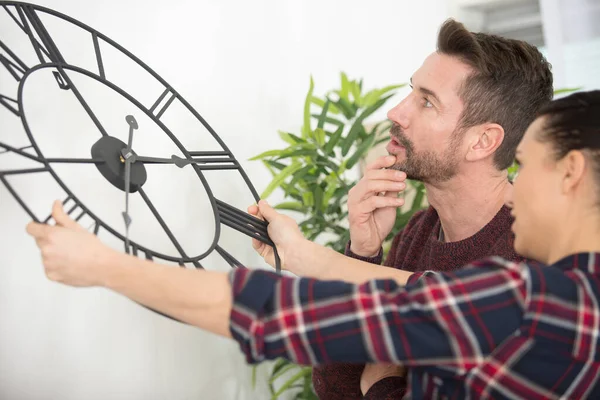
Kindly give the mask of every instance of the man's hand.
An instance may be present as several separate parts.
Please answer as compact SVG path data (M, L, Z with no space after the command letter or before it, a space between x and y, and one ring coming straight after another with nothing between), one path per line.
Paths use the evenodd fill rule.
M404 377L406 374L406 370L402 365L386 364L366 364L361 377L360 383L361 391L364 396L375 383L385 378L392 377Z
M116 252L103 244L97 237L87 231L68 216L64 211L60 200L53 203L52 216L56 222L55 226L48 225L32 222L27 225L27 232L35 238L37 246L41 249L42 260L47 277L51 280L74 286L94 286L103 284L103 270L102 266L107 264L107 260Z
M298 246L305 241L305 240L296 222L291 218L275 211L266 201L262 200L257 204L248 207L248 212L253 215L268 222L268 232L269 236L276 246L278 250L281 262L282 268L286 269L285 256L290 254L291 249ZM275 267L275 262L273 248L255 239L251 239L254 248L263 258L269 265ZM297 275L299 271L289 270Z
M404 199L398 198L398 194L405 189L406 173L399 171L385 168L392 166L395 162L395 156L386 156L379 158L368 166L362 179L349 191L348 203L351 247L351 251L358 255L368 257L377 254L383 242L394 226L396 214L396 208L404 205Z

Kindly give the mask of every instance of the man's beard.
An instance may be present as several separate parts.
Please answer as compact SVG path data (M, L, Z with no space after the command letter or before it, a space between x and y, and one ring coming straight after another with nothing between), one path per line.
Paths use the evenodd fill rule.
M412 143L404 134L401 127L395 123L390 130L391 135L397 140L399 144L405 148L405 159L395 164L390 168L406 172L408 179L417 180L426 183L439 183L447 181L456 175L459 163L456 154L460 143L458 131L453 131L450 144L445 152L440 157L431 151L416 152Z

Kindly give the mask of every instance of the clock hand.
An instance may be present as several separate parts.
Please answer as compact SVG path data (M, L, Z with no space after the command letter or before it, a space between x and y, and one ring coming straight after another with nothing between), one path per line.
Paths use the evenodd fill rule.
M129 227L131 223L131 219L129 215L129 196L131 176L131 164L133 161L132 143L133 137L133 131L138 129L138 125L136 119L131 115L126 116L126 120L129 125L129 135L127 147L121 150L122 155L121 159L125 164L125 169L124 173L125 177L125 210L122 214L124 219L126 232L125 237L125 248L127 253L129 253Z
M187 159L172 155L171 158L163 158L140 156L133 154L131 156L133 162L142 162L146 164L175 164L177 167L182 168L187 165L192 164L205 164L211 162L223 162L223 160L215 159L200 159L202 160L194 159Z

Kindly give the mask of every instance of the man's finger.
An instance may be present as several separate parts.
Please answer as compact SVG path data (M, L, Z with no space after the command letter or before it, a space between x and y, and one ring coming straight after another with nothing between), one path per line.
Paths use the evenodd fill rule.
M397 198L398 197L400 192L398 191L389 191L385 192L384 196L387 197Z
M405 201L403 198L396 198L384 196L374 196L361 203L359 212L365 214L373 212L377 209L391 207L395 208L403 206Z
M392 155L387 155L389 156L383 156L378 158L366 167L366 170L370 170L379 169L390 167L396 162L396 157Z
M364 189L365 187L365 192L362 198L368 198L374 194L378 194L384 192L395 192L397 193L405 189L406 185L404 182L377 180L371 181L365 182Z
M52 216L55 221L57 225L72 229L78 229L80 228L79 224L68 216L64 211L63 206L61 201L57 200L53 203L52 212Z
M406 177L406 172L392 169L372 169L374 170L369 170L365 172L364 177L368 180L380 180L401 181L405 181Z

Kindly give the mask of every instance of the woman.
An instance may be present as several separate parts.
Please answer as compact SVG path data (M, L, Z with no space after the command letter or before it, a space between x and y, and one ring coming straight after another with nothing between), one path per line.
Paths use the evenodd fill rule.
M103 285L145 305L183 321L237 340L250 363L281 356L302 364L334 362L390 362L409 366L409 393L414 398L600 398L600 338L600 91L575 94L551 103L530 126L518 148L517 158L521 166L510 204L514 217L515 249L521 254L542 263L517 264L498 258L482 260L451 274L398 274L394 280L369 281L362 284L283 277L268 272L237 269L228 274L168 268L110 250L64 214L58 202L53 213L58 226L30 224L28 230L40 248L48 278L75 286ZM293 264L296 253L313 254L316 266L308 265L300 272L310 276L313 268L367 268L305 240L287 219L260 202L260 211L270 223L269 231L287 265Z

